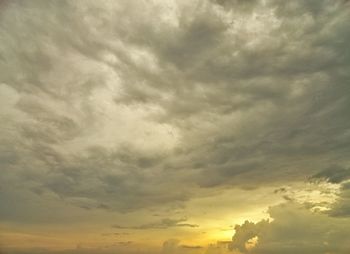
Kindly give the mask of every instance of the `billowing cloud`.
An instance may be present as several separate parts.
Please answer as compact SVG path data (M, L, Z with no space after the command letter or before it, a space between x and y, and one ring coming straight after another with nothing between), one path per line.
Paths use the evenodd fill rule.
M181 202L193 195L191 186L212 187L233 184L238 187L248 188L273 181L284 181L300 179L332 164L343 164L347 162L349 147L347 142L349 122L347 116L349 101L347 84L349 60L347 52L348 35L345 31L349 15L344 1L314 1L310 3L301 0L289 5L278 1L232 1L196 1L190 3L170 1L134 2L121 1L114 3L29 1L25 4L5 1L2 13L1 36L2 71L1 80L2 153L3 182L21 183L21 188L34 190L38 193L51 192L65 199L84 199L91 203L88 207L103 207L120 210L127 210L171 202Z
M269 210L272 221L265 220L257 223L252 223L247 221L243 224L235 227L236 232L230 245L230 249L236 249L244 253L296 253L300 252L305 253L349 253L348 237L350 226L350 220L331 217L324 214L311 213L309 210L302 206L291 203L288 203L283 205L274 207ZM257 241L253 247L249 248L248 241L256 237Z
M119 225L140 225L145 228L183 230L183 234L195 224L169 219L153 222L152 213L161 213L163 218L188 218L187 213L195 214L209 220L205 210L189 212L185 209L200 199L222 197L225 192L239 189L231 200L225 196L225 203L233 212L252 207L249 200L259 199L267 188L277 189L310 179L342 185L338 201L327 205L329 212L321 216L330 216L332 223L349 216L349 171L350 137L349 42L350 4L343 0L300 0L287 2L280 0L218 0L76 1L5 1L0 1L0 202L0 220L4 223L44 224L67 223L95 220L109 228L112 223ZM290 202L299 198L298 189L282 194ZM268 198L260 199L271 203L259 208L259 213L277 202L272 193ZM280 222L276 220L262 227L267 229ZM222 248L214 245L212 253ZM200 217L193 220L202 226ZM247 224L243 228L260 226ZM212 228L212 221L204 221ZM191 247L201 244L183 244ZM242 190L251 193L242 195Z

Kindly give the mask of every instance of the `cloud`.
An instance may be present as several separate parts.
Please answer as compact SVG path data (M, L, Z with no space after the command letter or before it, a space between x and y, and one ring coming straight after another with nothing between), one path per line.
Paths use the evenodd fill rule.
M196 224L184 223L188 220L186 219L177 219L165 218L159 221L141 225L139 226L125 226L115 225L111 226L114 228L123 229L138 229L142 230L151 229L165 229L173 227L184 227L195 228L200 226Z
M330 213L330 215L338 217L345 217L349 218L350 216L350 182L348 181L344 183L343 183L341 187L341 191L336 202L333 204L332 208L329 213Z
M62 250L56 250L56 251L43 248L23 249L16 249L12 248L4 249L5 253L22 254L28 254L37 253L42 254L46 253L51 254L75 254L73 253L82 254L93 254L97 253L108 254L116 253L137 254L144 254L149 253L148 250L142 250L141 248L135 249L130 249L130 244L115 244L119 246L115 246L106 248L78 248Z
M321 213L315 213L311 212L303 206L292 203L285 203L285 204L273 207L269 211L272 221L265 220L255 223L246 221L244 224L235 226L236 232L230 245L230 249L237 249L244 253L296 253L300 252L307 253L347 253L349 250L347 235L349 234L349 226L350 220L331 217ZM257 236L257 244L248 251L247 242Z
M350 176L350 172L349 168L346 168L338 166L333 166L322 171L318 173L311 177L311 180L316 180L320 181L321 180L340 185L340 190L337 196L336 202L333 203L330 210L328 212L331 216L340 217L350 217L350 181L349 183Z
M323 179L332 183L340 183L350 178L350 170L349 168L345 168L338 166L335 166L328 168L314 175L311 179Z
M67 230L80 223L95 224L108 228L115 221L114 228L136 230L140 234L156 231L195 231L199 225L188 222L186 213L192 214L189 221L199 222L201 229L209 231L201 221L218 220L218 211L239 217L278 201L264 193L269 188L284 197L286 204L270 207L269 214L272 219L238 225L231 243L216 243L208 246L188 242L189 235L182 236L184 243L174 239L164 242L162 250L138 245L137 239L123 239L112 246L61 250L21 248L22 241L16 240L17 248L1 242L2 251L10 253L162 253L221 254L230 252L255 253L348 253L349 217L350 213L349 160L350 147L349 32L350 15L349 2L341 0L300 0L287 2L280 0L225 0L79 1L6 1L0 1L0 199L0 223L9 227L8 231L37 231L44 236L45 227L61 225ZM153 221L150 217L156 210L164 219ZM305 179L311 179L313 186L305 185ZM103 241L115 236L106 234ZM221 220L233 219L223 215Z
M28 222L69 220L63 209L57 209L47 216L46 203L58 203L60 208L72 205L85 209L125 213L162 207L182 206L199 195L211 195L227 188L240 188L250 190L271 185L283 185L295 181L302 181L313 175L337 183L347 176L347 170L326 168L333 164L346 169L349 163L349 85L349 7L342 1L294 1L288 4L280 0L258 1L122 1L113 2L72 1L2 1L0 28L0 131L1 201L7 205L0 208L2 221ZM140 225L147 227L195 226L170 220Z
M218 245L214 244L209 246L186 245L180 244L180 240L174 239L169 239L163 243L161 253L166 254L181 254L185 253L186 254L200 254L204 253L207 254L223 254L227 252L221 251L223 252L220 251L219 244ZM220 249L224 251L224 248ZM225 251L227 251L227 248L225 248ZM216 252L212 250L214 250L215 248Z
M190 245L189 245L181 245L182 248L189 249L200 249L204 247L197 245L192 246Z

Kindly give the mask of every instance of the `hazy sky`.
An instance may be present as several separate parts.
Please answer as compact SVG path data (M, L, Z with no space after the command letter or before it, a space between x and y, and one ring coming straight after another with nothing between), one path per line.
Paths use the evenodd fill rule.
M0 8L0 254L297 254L350 254L350 2L343 0L165 0L55 0L2 0Z

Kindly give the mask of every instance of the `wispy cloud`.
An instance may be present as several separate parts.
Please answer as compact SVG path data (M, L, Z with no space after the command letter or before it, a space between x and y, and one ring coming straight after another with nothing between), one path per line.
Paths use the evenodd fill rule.
M200 226L196 224L184 223L188 220L186 219L174 219L166 218L159 221L149 223L140 225L138 226L128 226L112 225L113 228L122 229L137 229L141 230L152 229L165 229L173 227L186 227L195 228Z

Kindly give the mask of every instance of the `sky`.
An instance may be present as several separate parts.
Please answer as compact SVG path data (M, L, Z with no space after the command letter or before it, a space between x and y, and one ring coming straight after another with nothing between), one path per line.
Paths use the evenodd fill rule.
M31 0L25 1L1 0L0 9L0 254L319 254L349 254L350 249L350 2L345 0L77 0Z

